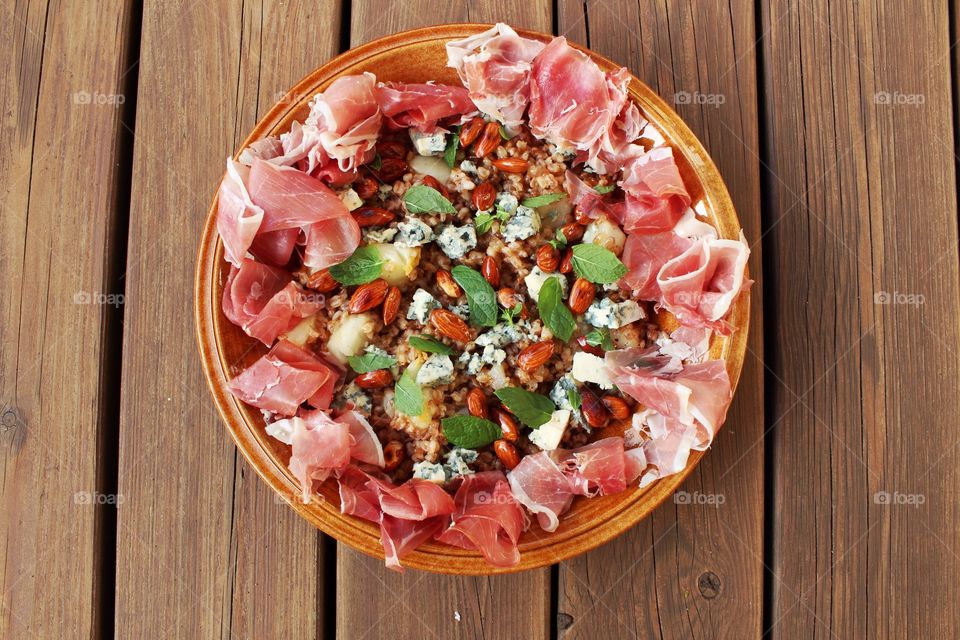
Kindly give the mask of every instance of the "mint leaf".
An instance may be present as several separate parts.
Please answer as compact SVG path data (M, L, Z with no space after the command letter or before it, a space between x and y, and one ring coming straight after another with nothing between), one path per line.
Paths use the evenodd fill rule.
M569 402L573 407L574 410L580 410L582 403L582 399L580 393L575 389L568 389L566 393L567 398Z
M546 193L548 194L543 194L523 200L521 204L524 206L531 208L535 208L547 205L558 201L567 196L565 193Z
M548 397L516 387L504 387L494 392L498 399L515 415L526 425L532 428L537 428L550 420L556 407Z
M510 140L512 137L508 132L506 128L501 124L499 128L499 133L502 139L505 140Z
M478 235L481 235L488 232L492 226L493 221L495 220L495 216L486 212L480 212L475 216L474 223L475 228Z
M538 309L540 317L553 334L565 342L569 341L576 327L576 323L571 312L563 301L559 276L553 276L546 279L540 290L538 298Z
M419 336L410 336L408 339L409 344L419 350L428 353L433 353L445 355L452 355L457 352L449 346L430 336L424 335Z
M599 245L589 243L585 244L579 244L573 247L572 265L576 275L596 284L607 284L616 282L629 272L627 268L611 251Z
M514 326L515 319L521 312L523 307L521 303L517 303L513 308L509 308L501 310L501 316L510 326Z
M418 184L410 188L404 193L403 200L407 212L411 214L432 213L442 213L455 214L456 210L450 202L440 192L433 188L422 184Z
M376 247L368 246L359 248L345 261L329 268L330 275L340 283L346 285L356 285L368 283L379 277L384 262L379 251Z
M394 406L397 411L411 417L420 415L423 411L423 393L421 387L415 383L416 374L409 366L397 382L395 386Z
M460 141L459 136L460 127L455 127L447 143L444 152L444 159L449 168L453 168L456 161L456 156Z
M470 313L470 322L479 326L493 327L497 323L498 313L498 307L495 292L487 280L477 271L463 265L456 265L451 272L454 279L463 289L467 297Z
M592 188L598 193L601 194L606 194L611 192L615 189L615 185L598 185Z
M606 350L613 350L613 345L609 330L606 328L597 328L587 333L584 338L588 345L593 346L598 346Z
M456 446L469 449L475 449L489 444L502 436L502 430L497 424L485 419L469 415L459 415L446 418L441 421L444 435L449 442Z
M348 361L352 369L357 373L365 373L377 370L390 368L397 363L396 359L391 356L374 353L366 353L359 356L349 356Z

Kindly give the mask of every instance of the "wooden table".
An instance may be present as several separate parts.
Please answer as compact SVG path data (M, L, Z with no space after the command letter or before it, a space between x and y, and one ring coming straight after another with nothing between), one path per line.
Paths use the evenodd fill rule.
M957 134L957 3L734 0L380 1L92 0L22 1L3 5L0 278L0 442L2 446L0 638L44 638L453 638L960 638L960 513L958 353ZM237 454L210 401L196 354L191 302L197 238L226 157L285 88L341 50L385 34L434 22L496 20L565 36L623 63L673 104L710 150L728 184L753 251L753 310L749 357L727 426L677 499L612 544L553 568L489 579L394 573L315 531L272 495Z

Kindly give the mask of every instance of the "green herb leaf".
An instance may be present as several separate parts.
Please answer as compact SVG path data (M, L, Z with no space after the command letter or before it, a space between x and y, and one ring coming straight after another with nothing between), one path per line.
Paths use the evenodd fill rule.
M510 140L512 137L508 132L506 128L501 124L499 128L499 131L500 135L503 140Z
M502 430L498 425L488 420L470 415L459 415L446 418L441 421L444 435L449 442L458 447L474 449L484 446L502 437Z
M410 345L419 350L428 353L433 353L445 355L452 355L457 352L451 347L428 335L422 335L418 336L410 336L408 340Z
M346 261L329 267L330 275L340 283L346 285L356 285L368 283L379 277L384 262L378 249L372 246L359 247Z
M584 337L588 345L601 347L605 350L613 350L613 345L609 330L606 328L597 328L587 333Z
M415 382L416 374L409 366L397 382L395 386L394 406L397 411L411 417L420 415L423 411L423 393L421 387Z
M535 208L554 203L566 197L566 193L547 193L534 197L528 198L522 201L521 205L531 208Z
M547 243L549 244L559 251L565 249L567 245L567 240L561 229L557 229L555 233L555 238Z
M367 165L372 169L376 171L382 169L382 159L379 153L376 153L374 159Z
M592 188L598 193L601 194L606 194L611 192L615 189L615 185L598 185Z
M569 402L573 407L574 410L580 410L582 403L582 399L580 393L575 389L568 389L566 393L567 398Z
M501 316L510 326L514 326L515 319L520 313L522 310L522 303L517 303L513 308L503 309L501 312Z
M553 276L546 279L540 290L538 297L538 308L540 316L544 323L551 331L555 335L564 341L569 341L576 327L576 323L571 312L563 301L559 276Z
M494 215L486 212L482 212L475 215L474 224L477 234L481 235L488 232L492 226L493 221L496 219Z
M495 292L487 280L477 271L463 265L456 265L451 272L454 279L463 289L467 297L470 313L470 322L476 325L491 327L496 324L498 316L498 307Z
M498 399L526 425L532 428L537 428L550 420L556 407L549 398L540 394L530 392L524 389L515 387L504 387L494 392Z
M453 168L456 162L456 156L459 145L459 135L460 127L456 126L449 139L447 142L444 152L444 158L448 167Z
M358 373L365 373L382 369L386 369L395 365L397 361L392 356L375 353L365 353L359 356L349 356L348 361L352 369Z
M598 284L607 284L616 282L628 272L627 268L611 251L599 245L589 243L585 244L579 244L573 247L572 265L576 275Z
M407 212L411 214L432 213L442 213L455 214L456 210L450 202L440 192L433 188L422 184L418 184L407 190L404 194L403 199Z

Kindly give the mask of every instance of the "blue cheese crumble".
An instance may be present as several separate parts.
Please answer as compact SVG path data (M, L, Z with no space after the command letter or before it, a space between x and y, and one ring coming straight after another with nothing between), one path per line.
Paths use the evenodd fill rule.
M569 399L569 392L578 393L578 386L576 382L570 374L566 374L558 379L549 393L550 398L558 409L565 410L572 410L574 408Z
M339 394L338 406L351 407L358 412L369 415L372 410L372 401L370 397L353 382L350 382Z
M464 320L469 320L469 303L461 303L463 304L454 305L450 307L450 311Z
M431 387L448 384L453 381L454 367L453 363L448 355L435 354L430 356L418 371L415 380L418 385Z
M363 230L363 238L368 244L383 243L391 243L398 233L398 229L392 228L372 229L368 228Z
M445 468L441 465L425 460L414 464L413 469L413 478L425 480L438 484L443 484L446 480Z
M431 242L434 238L434 234L432 228L422 221L416 218L407 217L398 224L396 237L393 243L399 246L414 248Z
M505 242L509 243L529 238L539 232L541 227L541 223L540 218L536 211L523 205L519 205L513 214L505 223L500 225L500 232Z
M477 346L484 347L490 345L497 347L504 347L508 345L522 340L525 336L524 332L518 324L510 325L505 323L501 323L496 325L486 332L477 337L475 343Z
M410 127L409 132L410 138L418 154L422 156L439 156L443 154L446 146L445 134L441 131L433 133L426 133Z
M566 298L568 294L568 283L567 279L563 274L555 273L545 273L536 265L524 279L524 283L526 284L528 293L535 302L539 302L539 293L543 285L548 278L554 277L559 279L562 297Z
M612 301L607 297L593 302L584 314L584 319L594 327L616 329L644 318L644 313L636 301L630 300L618 303Z
M502 363L506 358L506 352L502 349L496 348L492 344L488 344L483 348L482 352L464 352L459 358L457 363L461 368L465 368L468 375L476 375L482 369L484 365L496 365Z
M423 324L427 323L431 310L440 308L440 304L429 292L419 287L415 292L410 303L407 314L407 319L415 320Z
M477 237L475 228L472 224L468 224L461 227L457 227L453 225L444 225L436 238L436 243L445 254L451 259L455 260L461 258L477 246Z
M450 478L455 477L473 474L475 472L467 465L476 462L478 456L478 451L456 447L446 454L444 468Z

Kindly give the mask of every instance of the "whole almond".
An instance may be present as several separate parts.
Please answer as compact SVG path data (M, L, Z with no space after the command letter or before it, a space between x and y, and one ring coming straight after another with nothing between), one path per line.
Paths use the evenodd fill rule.
M481 273L490 285L495 288L499 287L501 279L501 274L499 266L495 259L490 255L484 257L481 268Z
M391 441L385 445L383 450L385 462L384 467L384 471L390 471L398 467L406 457L403 445L400 441Z
M438 287L448 296L452 298L458 298L462 296L463 292L461 288L452 276L451 272L445 269L439 269L436 273L435 277Z
M498 408L493 411L493 416L501 428L503 439L512 442L517 442L519 438L520 428L515 418L509 412L502 408Z
M327 293L337 288L339 284L330 273L328 269L323 269L311 275L306 282L306 286L311 289L320 293Z
M477 140L486 125L483 119L479 117L475 117L466 125L462 128L460 135L460 143L462 147L467 147Z
M606 395L601 398L602 403L610 413L613 418L617 420L623 420L631 416L630 406L621 398L613 395Z
M555 350L555 346L553 341L543 341L532 344L520 351L517 357L517 364L524 372L531 373L548 362L553 355Z
M469 328L464 320L449 310L443 309L434 309L430 314L430 323L436 330L440 334L458 342L469 342L472 338Z
M360 286L356 289L351 297L347 307L348 312L354 314L361 313L371 309L381 304L386 298L388 291L388 285L386 281L382 279L378 279Z
M493 449L498 458L506 469L510 470L515 468L520 462L520 457L515 447L510 443L503 439L494 441Z
M559 268L559 272L563 274L568 274L573 271L572 260L573 254L571 249L567 249L564 254L563 258L560 263Z
M385 326L390 324L395 320L398 315L401 298L401 290L397 287L392 285L389 289L383 303L382 316L383 322Z
M491 153L500 145L501 141L499 125L497 122L488 122L485 126L482 134L476 143L473 148L474 155L478 158L483 158Z
M523 302L523 297L518 294L513 288L507 287L502 287L497 292L497 299L499 304L506 309L510 309Z
M575 221L582 225L586 225L593 221L590 216L578 205L573 208L573 216Z
M379 184L375 179L368 175L358 179L353 185L353 189L362 200L366 200L372 198L377 192L379 188Z
M379 207L363 206L350 213L361 228L377 226L382 226L388 224L396 218L396 214L388 210Z
M471 198L472 203L478 211L482 211L488 209L493 206L496 198L496 190L492 183L488 182L483 182L476 187L472 193Z
M538 248L536 255L536 261L537 265L543 272L548 273L556 271L559 266L560 258L560 253L552 244L544 244Z
M577 278L571 290L568 303L570 310L576 315L584 313L594 301L596 292L594 284L584 278Z
M525 159L514 157L509 157L505 158L500 158L492 160L491 162L494 166L502 171L516 174L525 173L529 167L529 162Z
M393 380L392 374L386 369L381 369L360 374L354 381L357 386L364 389L380 389L389 385Z
M575 222L569 223L561 227L561 231L567 243L572 244L579 242L583 237L585 230L584 226Z
M588 425L594 428L602 428L608 423L611 416L609 411L598 396L589 388L585 386L581 388L581 410Z
M473 388L468 393L466 397L466 402L469 413L476 417L487 419L489 414L486 394L480 388Z

